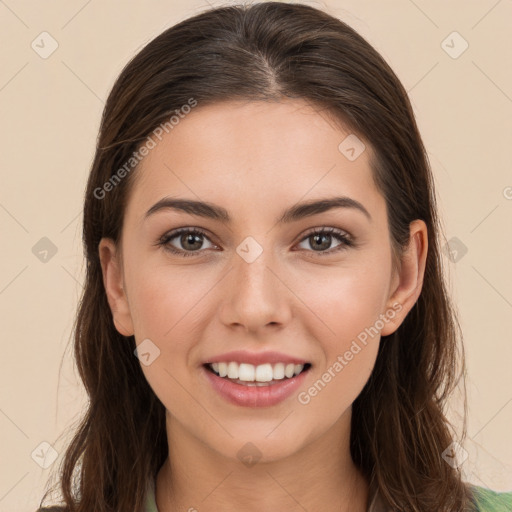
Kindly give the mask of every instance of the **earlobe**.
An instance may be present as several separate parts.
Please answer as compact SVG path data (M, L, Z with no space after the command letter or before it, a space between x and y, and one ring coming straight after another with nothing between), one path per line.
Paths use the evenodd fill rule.
M119 333L125 336L130 336L134 334L133 324L131 316L128 302L124 287L123 276L120 260L117 247L112 239L102 238L99 244L98 248L103 277L103 281L109 305L112 313L114 325Z
M398 283L388 300L385 315L392 309L395 313L392 319L386 323L381 332L381 336L386 336L396 331L416 302L421 292L423 284L428 248L428 236L426 224L423 220L417 219L410 224L410 234L408 246L401 259L401 267L398 273Z

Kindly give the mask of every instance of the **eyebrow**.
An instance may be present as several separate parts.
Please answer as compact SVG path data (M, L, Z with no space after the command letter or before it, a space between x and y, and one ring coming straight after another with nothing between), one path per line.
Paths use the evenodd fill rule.
M311 216L325 212L335 208L348 208L357 210L363 213L371 223L372 218L367 209L358 201L346 196L338 196L340 197L327 198L300 203L294 205L285 211L277 221L278 224L289 223ZM232 219L226 209L212 203L180 198L173 198L165 197L157 202L145 213L145 219L159 211L169 209L175 210L198 216L220 221L224 223L230 223Z

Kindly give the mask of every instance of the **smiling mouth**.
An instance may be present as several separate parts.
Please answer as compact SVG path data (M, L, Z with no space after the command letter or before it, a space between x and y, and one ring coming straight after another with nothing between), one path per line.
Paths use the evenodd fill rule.
M245 386L271 386L293 378L308 371L311 367L311 363L301 364L288 364L280 363L272 364L268 363L256 366L251 364L232 362L221 362L219 363L207 363L203 365L208 371L231 382Z

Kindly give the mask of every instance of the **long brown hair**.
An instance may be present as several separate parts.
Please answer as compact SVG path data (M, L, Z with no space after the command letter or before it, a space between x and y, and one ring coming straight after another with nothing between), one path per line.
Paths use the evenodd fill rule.
M340 122L372 147L376 156L371 162L372 175L386 202L391 244L398 257L408 242L410 222L422 218L428 229L428 252L422 293L400 327L382 340L373 374L352 406L351 451L354 461L368 480L376 483L382 496L394 510L430 512L470 510L469 490L457 469L446 463L441 454L453 441L452 427L445 415L446 401L465 373L462 333L444 281L439 236L443 233L437 215L433 177L405 88L388 65L370 44L345 23L309 5L268 2L242 6L225 6L211 9L178 23L155 38L128 63L113 86L104 110L95 156L86 189L83 222L83 235L87 267L85 287L76 319L74 349L77 367L89 398L88 406L60 465L60 487L67 510L80 512L133 511L141 509L147 480L154 477L168 455L164 407L151 389L134 354L135 338L122 336L115 330L103 283L97 245L102 237L120 238L123 215L136 167L118 173L153 131L193 99L199 106L234 99L274 101L285 98L302 98ZM461 443L466 435L466 398L464 387Z

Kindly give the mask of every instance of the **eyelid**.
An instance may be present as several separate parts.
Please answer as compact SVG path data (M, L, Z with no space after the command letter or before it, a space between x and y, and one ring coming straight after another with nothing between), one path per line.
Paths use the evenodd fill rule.
M343 236L351 241L353 239L352 235L347 231L343 229L330 226L320 226L318 227L311 228L304 233L299 240L299 242L310 236L319 233L326 233L334 235Z

